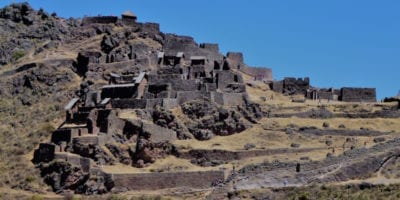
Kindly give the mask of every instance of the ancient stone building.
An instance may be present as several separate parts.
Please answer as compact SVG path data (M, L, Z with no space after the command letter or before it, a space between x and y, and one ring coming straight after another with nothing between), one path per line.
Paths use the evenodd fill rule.
M271 72L267 69L251 68L244 64L242 53L231 53L226 57L220 54L218 44L204 43L199 45L190 37L160 33L159 24L136 22L136 16L130 12L125 12L120 20L114 17L87 17L83 19L82 26L111 24L130 30L123 33L104 34L98 49L79 52L73 66L80 76L87 80L76 93L77 97L72 98L65 108L67 123L52 133L50 142L41 144L34 154L34 163L57 161L61 160L77 169L87 178L91 176L100 178L96 184L109 192L114 186L121 187L126 183L136 183L128 188L157 189L163 188L154 181L160 180L165 181L170 177L178 180L168 182L167 187L186 185L198 188L208 187L211 183L227 177L223 170L197 173L190 172L141 175L130 174L122 176L112 176L101 169L101 165L110 165L115 162L142 167L166 155L175 155L170 141L195 137L203 140L211 138L213 134L228 135L243 131L258 119L263 114L257 105L248 99L244 82L240 70L246 71L257 80L271 79ZM175 120L170 110L180 106L206 112L220 123L209 123L199 119L199 125L191 128L192 124L184 125ZM113 155L118 161L113 160L103 148L107 148L114 153L121 150L111 144L129 142L136 144L130 149L125 149L127 156ZM129 109L137 114L138 118L126 119L119 116L122 109ZM158 44L156 49L142 41L146 39ZM153 181L136 181L147 176ZM191 175L197 177L196 181L190 180ZM77 191L75 187L63 189L71 189ZM141 39L133 41L137 36Z
M335 101L339 100L340 92L341 91L333 88L311 88L307 91L306 98L314 100L324 99L329 100L335 100Z
M339 89L331 88L316 88L311 86L309 78L303 78L305 79L297 78L285 78L280 81L274 81L270 83L270 87L273 91L284 94L289 95L304 95L307 99L316 100L320 100L322 99L327 100L331 100L349 102L376 102L376 88L358 88L344 87Z
M376 89L374 88L353 88L345 87L340 89L340 99L341 101L350 102L376 102Z
M199 47L203 49L205 49L215 53L219 53L219 46L218 44L208 43L201 43Z
M272 69L264 67L250 67L245 64L244 65L244 61L243 54L240 52L228 52L226 56L226 60L228 65L234 69L241 71L241 72L250 76L253 77L253 80L260 81L268 82L272 82L273 79L272 74Z
M271 89L276 92L281 93L283 93L289 95L296 95L300 94L306 95L307 91L310 87L310 82L308 77L304 78L305 79L299 78L287 77L280 81L275 81L270 84Z
M132 25L136 23L137 17L133 12L128 10L129 11L127 11L123 13L122 14L122 19L121 17L122 23L124 23L126 25Z

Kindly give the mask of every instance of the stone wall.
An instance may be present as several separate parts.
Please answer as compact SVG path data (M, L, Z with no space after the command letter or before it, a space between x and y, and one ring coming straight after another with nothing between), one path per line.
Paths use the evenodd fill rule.
M106 24L113 23L117 23L118 19L118 17L116 16L99 16L95 17L84 17L82 21L82 26L89 25L95 23Z
M273 91L279 93L283 93L283 81L275 81L271 83L270 86Z
M306 77L305 79L299 78L288 77L283 80L283 92L287 94L301 94L306 95L308 88L309 90L310 84L309 78Z
M141 31L144 32L145 32L151 35L155 35L160 33L160 25L157 23L142 23L141 26Z
M256 67L240 66L239 70L246 74L247 74L253 77L255 79L253 80L266 81L272 81L273 79L272 73L272 69L268 68L260 67Z
M144 99L112 99L111 102L112 108L129 109L145 109L146 107L147 101Z
M55 156L55 146L54 144L42 143L38 146L40 147L34 151L34 156L33 161L34 163L45 162L49 162L53 160Z
M73 137L80 136L78 135L73 133L72 129L58 129L52 133L51 140L52 143L57 144L57 145L63 143L61 142L65 142L70 143L71 142Z
M85 123L87 118L89 114L89 112L74 112L70 117L69 115L69 120L66 122L70 123L74 123L78 124Z
M111 85L103 87L101 93L101 97L102 99L107 98L132 98L137 96L137 89L138 85L130 84L126 84L126 86L118 85Z
M226 57L232 61L233 61L238 64L240 64L244 62L243 54L240 52L228 52Z
M148 75L148 80L149 84L160 84L171 83L175 81L175 80L179 80L183 78L184 77L180 74L175 74L157 75L152 74Z
M307 93L306 98L314 100L322 99L333 100L338 100L339 94L340 96L340 91L332 88L322 88L320 89L311 89L307 91Z
M195 91L199 89L198 86L199 86L196 82L196 80L174 80L171 85L172 89L176 91Z
M72 139L73 143L89 144L94 145L104 145L106 140L105 136L103 135L84 135L86 136L82 136L76 137Z
M180 91L182 92L177 92L177 98L178 102L180 105L186 102L194 100L201 100L205 98L209 98L208 99L211 97L209 93L203 93L199 91L183 91L185 92Z
M169 188L185 187L196 188L209 188L215 183L224 181L226 178L225 172L221 170L222 171L209 171L187 172L178 172L156 173L148 173L126 174L110 174L113 178L116 190L155 190Z
M198 47L196 43L192 37L186 36L180 36L173 34L166 34L165 37L164 51L167 52L169 52L171 54L175 54L179 52L185 52L185 56L188 57L192 56L193 49L199 48Z
M218 44L206 43L201 43L199 47L210 51L218 53L219 51L219 46Z
M146 105L146 109L153 109L158 106L162 106L163 100L163 98L157 98L155 99L147 99Z
M224 100L223 93L217 92L211 92L211 101L216 103L220 105L224 105Z
M190 75L189 73L190 79L196 79L202 77L206 77L205 66L203 65L199 65L201 66L191 66L189 72L190 70Z
M129 60L129 61L110 63L99 63L101 64L95 63L89 63L88 69L89 71L98 72L103 72L109 69L113 69L114 71L118 71L123 70L128 68L132 70L133 67L136 73L138 73L141 71L139 70L149 70L150 68L148 65L147 67L143 65L138 66L136 60Z
M231 71L218 71L216 75L217 80L217 86L219 89L223 89L227 87L229 84L234 83L243 83L243 81L242 76Z
M229 84L224 88L220 90L224 91L222 92L229 93L242 93L246 92L246 88L244 84L240 83L231 83Z
M136 24L136 19L134 18L126 17L122 16L121 20L122 24L126 25L127 26L135 26Z
M163 107L168 110L169 109L175 108L175 107L179 106L178 101L177 99L169 98L164 98L162 104Z
M226 106L235 106L243 104L243 94L241 93L223 93L223 105Z
M349 88L345 87L341 89L340 101L341 100L347 102L376 102L376 89L374 88Z
M205 90L208 92L216 91L217 87L216 88L216 83L207 83L203 84L205 85Z
M211 92L211 96L210 99L217 104L227 106L233 106L242 105L243 103L243 97L244 93L227 93L215 92Z
M184 52L186 57L186 58L190 58L192 56L205 56L208 60L210 62L206 62L206 71L210 71L213 68L214 60L221 61L223 60L223 55L219 53L216 50L216 46L212 44L205 44L204 46L200 45L200 46L196 43L192 37L184 36L180 36L173 34L165 34L164 47L164 52L168 52L171 54L175 54L179 52Z
M302 95L306 96L308 91L310 88L310 81L308 77L304 78L305 79L299 78L287 77L280 81L275 81L270 84L272 90L279 93L283 93L287 95Z

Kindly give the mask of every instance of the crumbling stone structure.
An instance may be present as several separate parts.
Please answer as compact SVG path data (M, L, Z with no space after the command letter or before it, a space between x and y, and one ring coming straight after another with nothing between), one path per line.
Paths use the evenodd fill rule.
M314 100L324 99L329 100L333 100L338 101L339 99L340 94L340 90L339 90L332 88L327 88L329 89L323 88L311 88L307 91L306 98Z
M86 26L86 25L98 23L99 24L113 24L117 23L118 19L118 17L116 16L97 16L95 17L84 17L82 20L82 26Z
M271 89L276 92L281 93L283 93L287 95L296 95L301 94L305 95L310 87L310 81L308 77L304 78L305 79L299 78L298 79L291 77L287 77L280 81L275 81L270 84Z
M228 52L226 56L226 64L234 69L236 69L244 73L253 77L253 80L258 81L270 82L273 80L272 75L272 69L264 67L250 67L245 64L244 65L244 61L243 54L240 52Z
M122 17L121 20L123 24L128 25L132 25L136 23L137 17L134 13L130 11L125 11L127 12L122 13Z
M307 91L306 97L309 99L317 100L322 99L349 102L376 102L376 89L374 88L354 88L344 87L340 89L328 88L330 89L322 88L320 89L316 88L312 88Z
M105 32L99 47L79 52L76 60L73 65L75 71L89 81L83 83L73 99L65 106L66 119L65 124L52 133L50 142L41 144L34 154L33 162L39 166L55 191L72 190L78 193L105 193L123 186L125 182L132 184L128 189L156 189L183 186L189 186L197 188L204 188L226 179L225 170L205 172L186 172L142 175L130 174L121 176L109 174L102 170L100 166L113 164L117 162L134 167L144 167L168 155L177 155L177 151L171 142L177 139L195 138L201 140L209 139L215 135L229 135L243 131L257 121L263 114L258 105L249 101L243 79L239 70L247 69L250 74L271 74L269 70L248 67L243 62L243 57L240 53L236 57L231 53L228 58L220 54L218 44L204 43L199 45L190 37L159 33L159 23L136 23L136 16L130 12L122 13L122 20L115 17L85 17L82 26L98 27L98 32ZM184 114L190 116L193 122L182 122L176 119L170 110L178 107L184 107ZM107 26L121 26L132 31L121 33L113 33L101 29L107 29ZM151 39L163 47L157 49L134 38ZM136 117L128 118L120 118L120 111L129 108ZM74 169L74 171L58 171L53 173L52 166L61 166L66 169ZM157 185L157 181L166 181L170 178L175 178L175 182L169 181L169 184ZM94 82L99 79L105 79L108 84L99 84ZM79 176L79 181L71 183L65 181L75 179ZM232 62L237 62L240 67L232 67ZM193 176L199 177L197 181L191 181ZM58 179L58 175L66 178L62 180ZM136 180L143 179L142 185ZM266 80L264 76L258 80ZM91 181L95 176L96 182Z
M348 102L376 102L376 89L374 88L353 88L343 87L345 88L341 88L340 92L341 96L340 95L340 100Z
M219 51L219 46L218 44L208 43L201 43L199 47L203 49L205 49L215 53L218 53Z
M321 100L321 99L338 101L351 102L376 102L376 88L358 88L344 87L340 89L330 88L315 88L310 85L310 79L307 77L303 79L299 78L298 79L290 77L279 81L274 81L270 83L270 87L273 91L287 95L304 95L306 99L317 100Z

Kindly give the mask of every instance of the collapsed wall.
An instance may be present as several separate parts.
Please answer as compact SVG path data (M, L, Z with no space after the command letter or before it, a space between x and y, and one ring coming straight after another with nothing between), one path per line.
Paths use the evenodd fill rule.
M226 60L228 65L233 69L240 71L245 74L250 76L254 79L253 80L269 82L273 81L272 70L272 69L264 67L253 67L249 66L244 63L244 57L242 53L240 52L228 52L226 55L227 60Z

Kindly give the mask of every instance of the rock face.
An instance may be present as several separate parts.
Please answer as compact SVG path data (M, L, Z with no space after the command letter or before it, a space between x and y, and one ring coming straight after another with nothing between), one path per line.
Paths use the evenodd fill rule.
M37 52L56 46L56 43L71 36L71 31L76 23L74 20L59 20L55 15L51 15L42 10L36 11L30 7L29 3L17 3L0 9L0 33L2 36L0 46L0 66L12 62L16 61L28 53L28 51L33 49ZM51 40L51 43L47 43L46 40ZM37 46L37 44L44 44L41 46Z

